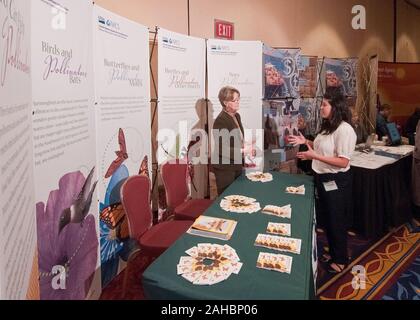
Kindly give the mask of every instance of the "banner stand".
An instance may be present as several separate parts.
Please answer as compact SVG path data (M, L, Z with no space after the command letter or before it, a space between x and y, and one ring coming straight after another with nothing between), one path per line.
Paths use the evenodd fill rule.
M206 91L205 89L206 116L206 120L205 131L207 135L208 139L208 151L207 162L208 160L207 167L207 187L206 198L209 199L211 198L210 186L211 158L211 138L209 128L209 116L208 112L209 108L209 103L210 101L208 97L208 74L207 49L207 43L208 39L206 39L205 66L205 85Z
M321 65L317 67L319 67L318 72L318 77L317 81L318 81L316 90L316 94L317 98L323 97L324 91L324 89L322 81L322 73L324 66L325 56L323 56L322 59ZM319 95L319 90L320 88L321 95Z
M367 132L374 132L377 126L372 123L374 119L370 119L369 114L371 110L371 105L370 107L371 100L370 96L373 88L374 92L378 91L374 88L373 80L375 79L373 70L371 65L373 60L377 60L377 55L367 56L367 63L360 63L359 67L363 68L363 73L361 76L362 80L366 86L364 89L364 94L358 95L362 100L360 104L359 112L361 116L363 125L368 125ZM376 109L375 112L376 115Z
M322 103L324 92L325 89L324 88L322 78L322 74L324 66L325 58L325 56L323 56L322 59L320 67L319 65L316 67L319 67L318 71L318 75L316 91L316 105L319 111Z
M158 96L158 92L154 74L152 66L152 60L154 53L155 46L157 41L157 38L159 27L155 26L155 31L149 31L150 34L154 34L151 51L150 55L149 62L150 73L154 91L157 98L152 98L150 101L151 105L153 103L155 104L151 121L151 130L153 133L153 130L156 118L156 114L158 109L159 100ZM156 182L158 178L159 170L158 162L153 160L155 156L153 149L152 159L153 181L151 190L152 198L152 203L154 203L153 198L155 191ZM158 208L153 208L152 204L153 220L153 224L158 223ZM159 202L159 198L157 202ZM152 145L153 147L153 140Z

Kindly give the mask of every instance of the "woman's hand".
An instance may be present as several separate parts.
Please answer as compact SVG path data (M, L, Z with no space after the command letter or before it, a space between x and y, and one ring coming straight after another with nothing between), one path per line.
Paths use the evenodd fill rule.
M241 148L241 153L245 154L243 155L246 156L255 157L256 155L256 150L254 146L254 142L248 143L250 142L246 143L245 143L243 148Z
M289 142L294 146L304 144L306 144L306 139L299 131L299 136L291 135L288 138Z
M316 154L312 147L307 142L308 151L302 152L298 152L297 154L297 158L304 160L311 160L315 159L317 155Z

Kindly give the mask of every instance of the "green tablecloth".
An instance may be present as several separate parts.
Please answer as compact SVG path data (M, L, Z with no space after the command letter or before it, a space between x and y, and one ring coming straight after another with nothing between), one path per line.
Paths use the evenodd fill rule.
M314 297L314 279L312 270L314 201L314 188L312 178L304 175L293 175L278 173L273 173L273 181L265 183L257 182L252 182L242 175L222 194L204 214L210 216L232 219L238 222L232 238L227 241L185 234L149 266L143 275L143 285L146 298L153 299L255 299L309 299ZM216 284L203 286L194 285L177 274L177 265L181 256L187 256L185 251L199 243L208 243L227 244L236 250L243 265L239 275L233 274L226 280ZM253 246L258 233L266 233L267 222L291 223L291 237L302 239L301 254L296 254L276 251L266 248ZM264 214L260 211L252 214L226 212L220 208L220 200L225 196L234 194L243 195L258 199L262 208L268 204L281 206L291 204L292 208L292 219L281 218ZM259 252L281 253L293 257L291 274L281 273L257 268L256 263ZM297 186L305 184L305 195L293 195L285 193L285 187L290 186Z

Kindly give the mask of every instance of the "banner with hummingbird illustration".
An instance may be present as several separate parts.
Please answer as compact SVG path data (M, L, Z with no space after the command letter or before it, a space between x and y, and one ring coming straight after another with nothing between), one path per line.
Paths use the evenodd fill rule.
M150 89L149 82L149 35L147 27L138 24L95 5L93 26L94 30L95 100L96 134L96 154L98 173L98 186L101 276L102 287L106 286L124 267L131 248L128 224L120 197L120 188L128 177L142 172L146 174L150 171L151 139Z
M95 161L95 134L94 130L92 40L91 24L92 18L92 2L79 0L32 0L30 4L32 12L31 34L32 44L31 62L32 66L33 120L36 212L38 240L38 258L40 293L40 298L51 300L82 299L94 299L100 296L99 260L98 221L96 190L98 170Z

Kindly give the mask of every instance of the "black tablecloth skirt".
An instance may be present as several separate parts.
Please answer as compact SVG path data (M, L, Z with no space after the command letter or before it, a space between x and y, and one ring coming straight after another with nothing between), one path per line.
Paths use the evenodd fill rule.
M353 195L352 208L349 219L349 225L353 230L369 239L373 239L378 238L386 234L391 227L396 227L410 220L412 216L411 197L410 186L411 176L412 156L407 156L393 163L374 170L355 167L351 167L353 174Z

